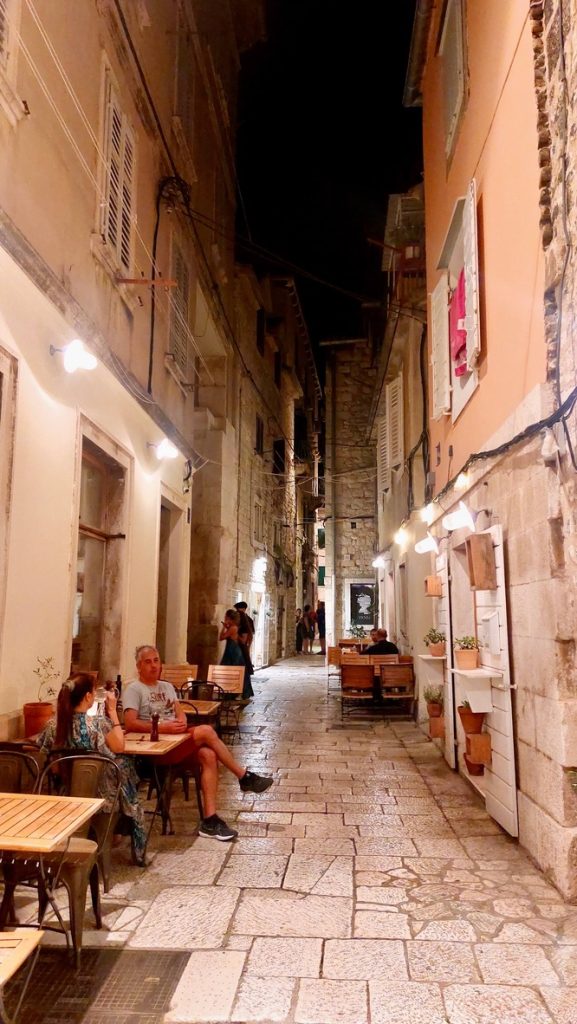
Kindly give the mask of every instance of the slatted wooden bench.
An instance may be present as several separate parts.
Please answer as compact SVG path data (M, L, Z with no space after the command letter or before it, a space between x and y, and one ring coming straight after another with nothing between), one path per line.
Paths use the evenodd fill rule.
M44 932L40 930L27 928L17 928L13 930L0 932L0 1019L7 1024L14 1024L24 998L39 951L39 945ZM34 953L14 1016L10 1018L5 1009L3 996L5 984L9 981L25 962Z

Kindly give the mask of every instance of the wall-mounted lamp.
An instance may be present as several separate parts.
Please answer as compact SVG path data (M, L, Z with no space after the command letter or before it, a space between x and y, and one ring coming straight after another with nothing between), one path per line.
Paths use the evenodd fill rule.
M68 344L60 348L50 345L49 351L52 356L58 353L63 353L63 362L64 368L68 373L72 373L79 369L92 370L97 366L97 361L96 357L87 351L83 342L79 339L74 339Z
M469 479L468 474L464 472L460 472L457 477L455 481L454 486L455 490L466 490L469 485Z
M434 551L437 555L439 552L439 545L437 539L427 530L427 537L415 544L415 552L420 554Z
M443 528L451 532L464 527L468 528L471 532L475 532L475 521L478 513L472 513L468 508L463 501L460 501L457 509L453 512L449 513L443 517L442 522Z
M395 533L393 539L396 544L401 547L407 546L408 535L407 531L404 527L400 527Z
M432 522L434 517L434 508L433 503L430 503L421 509L420 514L421 520L429 526Z
M372 567L376 569L384 568L386 563L384 558L382 555L378 555L372 562Z
M175 459L180 454L178 449L165 437L161 442L157 443L152 442L148 442L147 447L155 448L155 453L158 460L169 459Z

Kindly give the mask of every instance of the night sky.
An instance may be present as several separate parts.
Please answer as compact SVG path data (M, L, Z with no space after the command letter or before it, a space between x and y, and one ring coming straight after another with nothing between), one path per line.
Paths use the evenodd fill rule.
M381 251L366 243L367 236L382 240L388 192L405 191L421 179L420 111L404 109L401 103L416 0L362 0L342 6L334 0L268 0L268 40L243 57L237 146L239 184L247 217L239 211L238 234L246 237L248 220L252 241L340 288L372 301L382 298ZM312 282L294 271L313 342L322 338L358 336L361 329L360 302ZM237 256L263 270L282 272L288 268L258 260L240 245Z

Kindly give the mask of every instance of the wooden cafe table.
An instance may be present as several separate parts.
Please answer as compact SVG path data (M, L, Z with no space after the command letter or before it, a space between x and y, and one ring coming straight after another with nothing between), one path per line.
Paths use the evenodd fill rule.
M95 813L103 806L104 800L100 798L87 798L30 794L10 794L0 793L0 850L17 852L48 853L53 851L69 838Z

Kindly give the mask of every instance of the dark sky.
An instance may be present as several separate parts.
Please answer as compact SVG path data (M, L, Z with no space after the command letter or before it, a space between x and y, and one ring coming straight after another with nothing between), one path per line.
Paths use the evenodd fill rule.
M403 109L402 97L415 4L415 0L360 0L342 5L335 0L268 0L268 40L243 58L237 147L239 181L253 241L341 288L374 300L382 298L381 251L366 244L367 235L382 240L388 192L405 191L421 179L420 111ZM360 330L359 303L295 274L312 339L356 336ZM246 235L246 222L239 216L238 234ZM240 247L239 259L251 259ZM272 265L262 269L283 270Z

